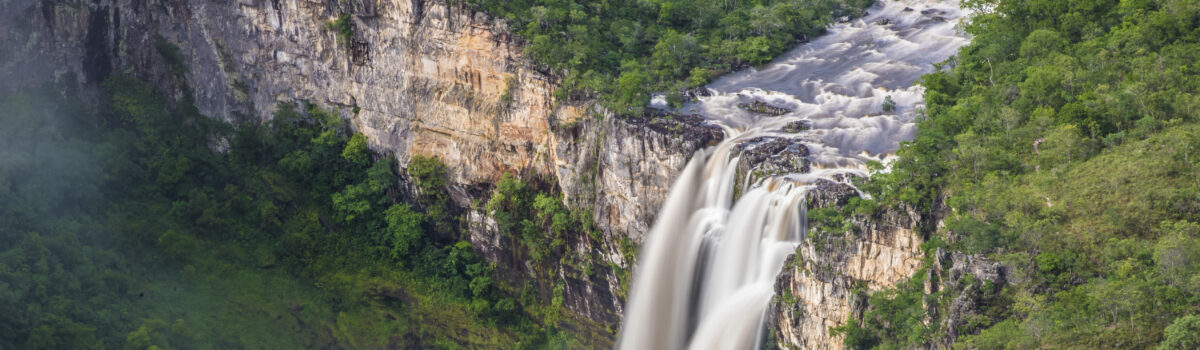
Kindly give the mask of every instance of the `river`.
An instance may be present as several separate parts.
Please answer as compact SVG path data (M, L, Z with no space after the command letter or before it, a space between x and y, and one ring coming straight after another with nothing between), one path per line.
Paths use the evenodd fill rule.
M883 1L868 9L869 15L831 26L828 33L794 49L766 65L721 77L707 86L712 94L678 108L685 113L697 113L725 129L727 138L717 146L697 152L676 181L641 250L620 335L619 349L756 349L763 340L763 321L773 294L773 283L785 260L803 241L807 228L805 196L818 180L846 182L850 176L866 176L869 161L888 163L901 142L912 139L922 103L923 88L916 84L919 78L956 53L969 40L956 26L967 13L954 1ZM785 157L796 158L790 163L766 168L740 162L776 162ZM773 155L766 159L751 154L767 146ZM753 176L745 169L757 169Z

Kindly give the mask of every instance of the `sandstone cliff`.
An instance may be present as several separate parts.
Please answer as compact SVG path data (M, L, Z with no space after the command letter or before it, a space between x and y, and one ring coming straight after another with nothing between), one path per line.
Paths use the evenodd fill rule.
M894 287L915 277L923 277L923 299L924 323L936 332L928 339L920 339L920 348L937 349L952 348L959 335L959 330L968 324L970 319L986 312L987 305L996 303L1002 289L1010 280L1007 266L980 256L941 250L928 252L923 249L922 225L939 221L940 210L923 213L903 208L890 208L866 217L852 215L849 220L856 228L846 233L835 233L816 226L785 264L775 283L776 297L772 304L767 326L774 336L776 347L787 349L842 349L844 337L830 333L830 328L853 322L861 323L869 307L868 298L873 293ZM809 208L841 208L860 194L850 185L824 181L809 194ZM924 276L914 276L923 271Z
M853 220L858 228L845 234L823 232L819 227L813 229L784 267L777 279L775 289L777 296L773 304L768 326L775 334L780 348L826 349L841 349L843 338L830 334L830 328L861 317L868 293L890 287L910 277L920 268L924 255L920 247L924 240L912 229L918 219L914 213L893 212L880 214L868 219ZM859 194L849 185L824 181L810 194L809 206L814 209L840 207Z
M178 98L190 92L202 114L227 120L268 119L279 103L308 102L339 111L377 152L396 155L403 167L413 155L436 156L448 166L454 200L459 207L472 208L472 202L486 201L491 185L507 171L548 180L563 192L569 205L590 209L605 238L601 243L581 236L569 240L577 253L599 255L617 270L629 268L618 241L640 242L676 175L694 151L722 138L719 129L702 126L697 118L666 122L637 118L616 118L586 103L564 104L553 97L557 79L524 58L521 43L509 35L507 24L458 3L414 0L198 0L8 0L0 2L1 12L12 16L0 22L0 40L12 44L0 51L0 90L16 89L48 79L63 86L88 87L115 73L130 74L153 83ZM583 279L563 273L565 306L583 317L615 329L620 318L622 299L616 270L609 268ZM508 248L497 235L486 212L466 209L471 240L489 259L498 260ZM341 37L326 24L347 13L354 26L353 36ZM180 49L182 62L169 62L159 51L165 42ZM180 80L170 65L186 66ZM525 262L509 262L511 269L521 269Z

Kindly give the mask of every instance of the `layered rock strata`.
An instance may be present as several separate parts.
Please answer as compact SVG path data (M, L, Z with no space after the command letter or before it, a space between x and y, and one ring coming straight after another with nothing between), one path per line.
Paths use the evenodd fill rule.
M858 228L846 234L824 233L819 229L812 230L793 256L789 258L777 279L775 289L777 297L773 303L768 325L776 336L777 345L783 348L824 349L841 349L844 340L840 337L830 334L830 328L861 317L861 313L866 306L865 296L869 293L890 287L912 276L921 266L923 255L920 246L924 241L912 228L916 220L914 213L888 212L867 219L860 218L851 220ZM809 208L834 208L844 206L849 199L859 195L850 185L823 180L810 194Z

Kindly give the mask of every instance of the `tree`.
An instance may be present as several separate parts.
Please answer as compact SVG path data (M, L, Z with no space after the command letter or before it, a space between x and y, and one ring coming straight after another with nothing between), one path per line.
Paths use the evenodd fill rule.
M354 134L346 144L342 152L342 157L353 164L363 166L368 164L370 160L369 156L370 152L367 143L366 137L361 134Z
M759 36L749 38L741 42L737 49L737 58L742 61L751 64L756 65L764 63L770 59L771 46L768 38Z
M896 105L895 101L894 101L890 95L886 96L883 102L881 107L884 112L890 113L894 111L895 111Z
M408 205L402 204L392 205L385 213L384 217L387 224L387 231L386 241L390 244L392 257L398 259L402 259L415 252L423 237L423 232L421 228L425 218L419 213L412 211Z
M686 72L692 61L697 57L696 53L699 47L696 38L689 34L682 34L678 33L673 30L669 30L664 36L660 38L654 49L653 57L655 65L661 76L668 77L672 77L683 76Z
M690 87L696 87L701 86L709 82L710 77L710 73L707 69L700 67L695 67L690 71L688 85Z
M1186 222L1163 223L1160 230L1166 233L1155 246L1153 256L1159 271L1167 283L1174 286L1199 291L1194 289L1200 286L1190 286L1194 276L1200 271L1200 225L1184 221Z
M650 76L646 72L641 64L633 60L629 60L621 64L622 73L618 79L614 100L618 108L627 111L639 111L649 102L649 95L646 90L646 86L651 80Z
M1165 333L1163 342L1158 347L1159 350L1194 349L1200 348L1200 316L1194 315L1178 317L1171 325L1165 328L1164 333Z
M1058 51L1067 44L1060 34L1052 30L1039 29L1030 33L1020 47L1020 54L1026 58L1041 57L1049 54L1049 53Z
M419 190L417 201L423 208L427 218L427 222L431 224L436 232L443 233L449 233L452 228L452 220L451 203L447 192L448 180L446 172L446 167L438 158L415 155L408 165L407 172L411 177Z

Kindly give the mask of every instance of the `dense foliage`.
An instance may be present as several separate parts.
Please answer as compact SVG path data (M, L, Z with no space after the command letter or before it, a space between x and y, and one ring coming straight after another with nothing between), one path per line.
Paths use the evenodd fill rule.
M719 0L582 1L568 0L465 0L491 14L506 18L514 31L525 39L527 53L538 62L560 73L565 79L559 98L579 98L598 93L607 106L619 111L638 110L649 103L649 91L676 91L705 84L712 77L739 67L764 63L795 45L796 40L818 34L838 16L853 14L872 4L873 0Z
M282 106L270 122L232 125L201 116L186 99L172 102L134 79L116 76L103 84L102 110L93 114L53 91L7 95L0 102L6 114L0 121L0 252L0 349L91 348L309 348L335 345L348 348L413 347L543 347L551 341L568 346L572 340L554 330L557 309L541 310L541 298L515 299L516 292L498 289L492 265L481 259L470 244L459 240L456 210L448 199L445 169L436 159L416 157L406 171L420 193L404 199L394 160L370 153L364 137L352 133L338 115L313 107Z
M945 227L937 230L928 222L929 246L986 255L1011 267L1008 286L980 286L965 297L977 299L982 309L972 313L958 330L959 346L979 348L1183 348L1195 347L1196 314L1200 314L1200 166L1200 65L1200 3L1187 0L1014 1L982 0L966 2L978 11L966 27L974 40L938 72L925 77L927 111L915 140L904 145L891 174L879 174L862 186L885 204L913 205L925 212L945 209ZM947 315L942 294L924 295L918 284L874 294L865 317L840 328L854 348L900 348L928 341L946 330L941 322L925 322L923 305Z

